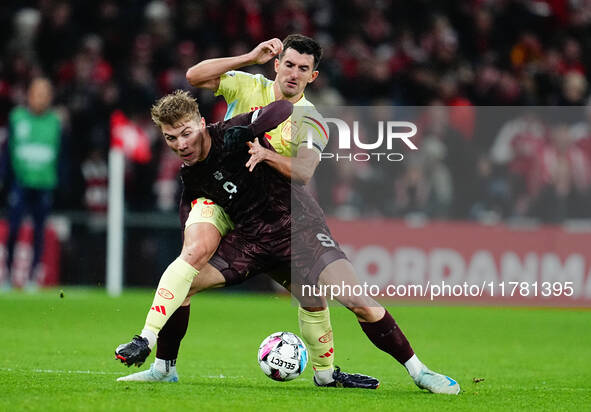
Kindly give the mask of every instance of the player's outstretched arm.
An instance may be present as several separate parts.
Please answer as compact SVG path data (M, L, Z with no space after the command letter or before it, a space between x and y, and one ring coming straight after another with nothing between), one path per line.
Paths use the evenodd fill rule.
M251 156L245 166L252 172L257 164L261 162L265 162L291 181L306 185L311 179L320 160L318 152L304 147L299 148L296 158L281 155L274 151L265 148L257 141L248 143Z
M293 105L286 100L280 100L271 103L263 108L255 111L237 116L225 122L227 129L224 134L224 149L228 151L233 151L243 148L246 143L255 139L255 137L261 136L266 132L275 128L289 117L293 110Z
M189 68L186 74L187 81L194 87L209 89L213 91L217 91L220 81L220 76L228 71L235 70L245 66L256 64L264 64L282 52L283 46L281 40L275 38L261 43L248 53L236 56L204 60Z

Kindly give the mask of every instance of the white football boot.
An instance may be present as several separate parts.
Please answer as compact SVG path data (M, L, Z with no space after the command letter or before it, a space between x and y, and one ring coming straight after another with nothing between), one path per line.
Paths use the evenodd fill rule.
M176 371L176 368L172 368L168 373L157 370L154 363L150 364L150 369L132 374L118 378L117 381L124 381L147 382L178 382L178 375Z
M422 389L426 389L433 393L457 395L460 391L460 385L453 379L447 376L432 371L426 367L421 370L418 376L414 381L417 386Z

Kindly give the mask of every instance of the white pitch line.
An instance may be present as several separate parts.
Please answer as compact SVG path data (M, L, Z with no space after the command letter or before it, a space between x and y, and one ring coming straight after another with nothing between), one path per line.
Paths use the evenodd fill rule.
M22 372L44 373L69 374L88 374L93 375L91 374L102 375L120 375L120 373L112 372L95 371L85 370L87 371L79 370L63 370L41 369L29 369L31 370L24 369L4 368L0 368L0 371L17 372L15 371Z
M226 376L221 374L219 375L208 375L198 376L196 377L202 378L221 379L236 379L243 378L243 376Z
M42 369L24 369L4 368L0 368L0 371L13 372L29 372L38 373L71 374L77 374L100 375L115 375L126 376L119 372L111 372L83 370L64 370ZM241 376L226 376L221 374L219 375L207 375L187 376L187 378L198 378L221 379L233 379L244 378Z
M107 375L118 375L119 373L114 372L92 371L86 370L88 371L76 370L52 370L36 369L31 370L36 373L53 373L82 374L86 374Z

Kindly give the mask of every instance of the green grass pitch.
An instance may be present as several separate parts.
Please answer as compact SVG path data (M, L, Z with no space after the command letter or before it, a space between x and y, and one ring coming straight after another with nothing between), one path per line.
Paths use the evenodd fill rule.
M299 379L284 383L274 382L263 375L256 361L256 353L261 340L272 332L286 330L298 333L296 309L287 297L221 292L204 294L193 299L189 330L181 348L178 367L180 383L166 384L115 382L116 378L139 369L125 367L114 360L113 349L141 330L152 296L149 290L126 291L121 298L109 298L102 290L66 289L62 299L57 289L31 294L13 292L0 294L1 327L0 384L0 410L136 410L141 411L212 410L357 410L434 410L438 411L555 410L591 410L591 310L430 306L391 306L390 311L406 333L420 358L433 369L450 375L460 382L463 392L458 396L433 395L417 389L401 366L372 346L347 310L341 307L331 307L337 364L347 371L363 372L380 378L382 383L377 391L318 388L313 387L311 366Z

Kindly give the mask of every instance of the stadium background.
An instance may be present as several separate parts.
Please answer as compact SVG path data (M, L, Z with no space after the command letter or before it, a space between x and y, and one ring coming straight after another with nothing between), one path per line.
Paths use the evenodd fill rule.
M448 113L434 117L428 142L430 148L397 165L364 164L362 169L327 163L318 170L313 186L329 217L340 219L394 219L448 222L453 231L459 221L507 226L561 224L591 217L591 135L587 120L591 3L584 1L550 0L494 1L284 1L94 1L76 2L41 0L37 1L4 1L0 7L0 144L5 142L8 110L25 101L27 83L36 74L47 74L55 86L55 102L66 124L58 191L51 226L60 242L59 283L68 284L103 285L105 269L106 164L110 138L109 118L114 109L121 109L144 130L150 142L151 160L144 164L128 161L126 172L126 285L153 286L180 244L176 212L177 164L148 118L149 107L156 98L177 88L188 88L184 70L202 59L245 53L261 41L297 32L315 37L325 49L318 80L305 90L307 98L318 106L457 106L463 115L450 120ZM553 138L552 129L527 111L509 120L520 126L504 147L495 149L505 123L484 130L474 126L477 114L470 106L572 106L572 125L560 138ZM225 111L225 102L208 91L193 90L205 117L211 121L221 120ZM272 78L272 64L245 68ZM566 174L554 175L552 159L564 159ZM2 185L1 204L5 206L8 186ZM264 280L246 287L267 287Z
M420 152L395 165L321 163L312 185L328 214L335 237L346 245L355 264L371 254L375 278L406 282L381 271L380 262L412 275L443 260L463 274L497 271L533 280L554 274L561 280L586 277L585 299L558 303L585 306L591 299L589 210L589 130L587 121L591 2L584 0L412 0L165 1L117 0L60 1L50 0L4 0L0 2L0 147L4 150L7 114L12 107L25 101L27 83L35 74L44 73L54 82L57 105L67 126L61 162L61 183L57 191L46 251L58 271L46 279L60 284L34 293L0 290L2 353L0 357L0 410L277 410L471 410L588 410L591 403L590 311L585 309L419 305L396 302L390 309L424 362L458 380L463 387L460 397L444 397L421 393L398 365L371 345L345 308L331 307L337 364L347 371L368 373L381 379L379 391L320 390L312 386L312 370L284 386L260 374L254 355L263 337L278 330L298 331L296 311L287 298L266 293L208 292L193 300L190 326L179 355L179 384L132 384L114 381L131 371L113 360L113 347L129 338L143 322L157 279L181 246L175 205L177 166L146 114L155 98L176 88L186 88L184 69L202 59L246 52L263 40L297 31L317 38L326 49L319 79L306 90L306 96L320 107L351 106L422 106L430 133L420 136ZM119 107L149 136L151 159L148 163L126 163L125 275L127 285L121 298L113 299L105 293L106 160L110 137L109 115ZM208 120L222 119L226 104L209 93L193 89ZM553 125L545 124L544 112L567 112L571 127L552 138ZM31 233L25 229L17 258L17 273L26 273ZM483 105L506 115L492 127L480 128ZM0 218L6 217L7 180L0 180ZM549 173L556 158L563 160L561 179ZM0 279L4 274L5 244L0 240ZM247 68L273 77L272 66ZM269 288L262 277L248 288ZM0 221L0 239L5 239L6 223Z

